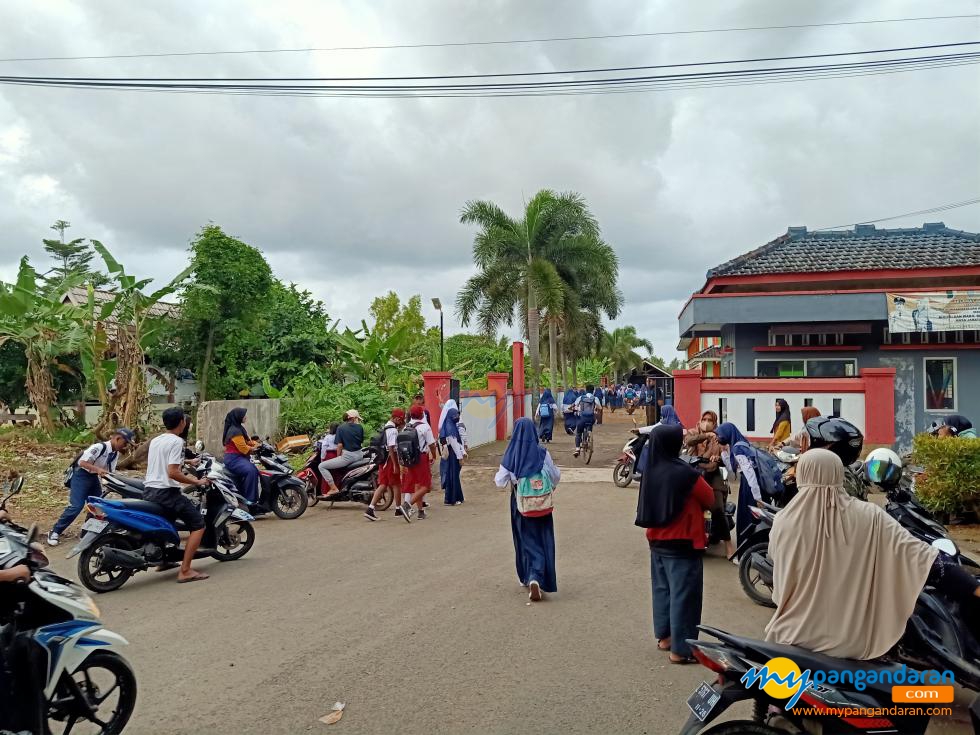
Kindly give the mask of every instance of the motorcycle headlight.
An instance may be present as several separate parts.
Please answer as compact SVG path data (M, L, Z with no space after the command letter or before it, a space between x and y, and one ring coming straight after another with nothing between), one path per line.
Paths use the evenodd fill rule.
M36 578L37 584L46 592L50 594L66 598L88 611L94 618L101 618L100 610L94 601L93 598L74 586L40 578Z

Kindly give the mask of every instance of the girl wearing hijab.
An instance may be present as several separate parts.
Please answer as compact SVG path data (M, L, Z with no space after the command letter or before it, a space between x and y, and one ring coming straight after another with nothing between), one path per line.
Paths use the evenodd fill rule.
M762 501L761 487L755 471L751 444L734 424L727 422L720 425L715 433L722 448L722 457L729 471L733 473L738 472L740 480L736 517L736 541L739 546L742 542L744 534L753 521L749 506L760 505Z
M961 602L966 620L980 612L980 584L953 560L908 533L878 505L853 498L844 491L844 468L838 456L823 448L813 448L800 457L797 467L798 496L776 515L768 548L774 563L773 599L778 608L766 629L766 639L775 643L798 646L835 657L866 660L882 656L898 642L914 609L918 595L927 583Z
M529 599L536 602L541 600L545 592L552 593L557 592L553 512L535 517L522 515L518 510L515 494L519 480L540 473L545 474L555 488L560 482L560 473L546 448L539 444L533 421L528 418L521 418L515 423L513 435L501 461L495 480L497 487L511 487L511 525L515 551L517 576L521 584L529 589Z
M736 550L731 538L730 530L725 512L725 506L728 494L728 488L720 470L722 450L715 433L718 423L717 413L709 410L704 412L697 426L685 431L684 436L684 446L688 454L705 459L708 463L700 465L704 479L712 488L714 495L714 503L711 509L712 517L712 532L711 543L724 542L726 556L730 558L734 556Z
M444 405L440 416L439 427L439 440L441 447L440 471L441 483L444 493L444 504L449 505L461 505L464 501L460 477L462 464L466 456L462 437L459 428L460 414L455 399L450 399Z
M683 440L683 429L678 425L657 425L652 429L648 443L649 450L640 485L636 524L645 528L651 554L651 577L654 633L660 650L668 651L671 663L689 663L694 661L687 640L697 638L701 615L703 592L703 553L707 541L704 526L704 512L714 504L714 492L697 470L679 458Z
M578 396L576 390L571 388L565 390L563 394L563 414L564 428L567 435L574 435L576 428L576 422L577 418L573 411L574 404Z
M771 429L773 436L769 446L772 449L782 444L790 438L792 431L790 408L786 400L781 398L775 400L775 407L776 417Z
M822 416L820 412L815 406L804 406L801 411L802 423L803 425L800 431L796 433L793 437L784 442L783 445L799 448L803 453L809 449L809 435L806 429L806 424L810 419Z
M557 405L550 389L545 389L541 397L536 413L539 420L538 434L539 438L542 442L549 443L553 440L554 417Z
M660 408L660 419L659 424L667 426L680 426L683 430L683 425L672 405L666 404Z
M244 424L247 408L234 408L225 416L223 442L225 452L223 460L224 466L231 474L239 491L250 505L255 504L258 498L259 471L248 457L258 444L251 442Z

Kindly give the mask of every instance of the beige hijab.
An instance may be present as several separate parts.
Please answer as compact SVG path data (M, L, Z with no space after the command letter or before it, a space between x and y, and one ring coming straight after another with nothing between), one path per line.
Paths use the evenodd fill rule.
M768 551L774 562L774 599L778 608L766 629L766 640L800 647L838 657L866 660L884 655L902 636L938 551L910 535L879 506L850 497L843 489L844 469L838 456L824 449L812 449L801 456L797 466L798 496L775 517Z

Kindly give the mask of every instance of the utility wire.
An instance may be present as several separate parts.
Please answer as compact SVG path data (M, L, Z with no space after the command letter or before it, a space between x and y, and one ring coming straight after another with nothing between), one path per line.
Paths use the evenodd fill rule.
M891 216L867 220L855 223L845 224L828 227L820 228L814 231L818 232L853 227L858 225L869 224L888 221L907 217L940 212L980 203L980 197L976 197L971 199L945 204L930 208Z
M324 52L437 48L529 44L594 40L639 38L665 36L803 29L944 20L980 18L980 14L962 14L958 15L929 16L820 23L676 30L613 34L549 37L517 39L405 44L291 48L145 53L96 55L28 57L14 57L0 59L0 63L13 62L96 60L233 55Z

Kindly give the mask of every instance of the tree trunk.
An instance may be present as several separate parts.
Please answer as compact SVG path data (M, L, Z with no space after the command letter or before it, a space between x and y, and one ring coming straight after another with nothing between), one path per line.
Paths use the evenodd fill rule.
M577 364L574 355L570 357L571 367L571 371L572 375L571 378L572 382L572 386L576 387L578 386L577 371Z
M558 351L559 349L559 361L561 368L561 385L564 390L568 390L567 362L564 348L563 341L559 341Z
M554 319L549 319L549 351L550 373L550 383L553 390L557 389L557 335L557 325Z
M199 393L198 400L199 404L207 400L207 396L208 378L213 357L214 342L215 334L215 326L213 322L209 326L208 335L205 354L200 376L199 377Z
M529 358L531 362L531 367L532 414L536 410L539 398L541 378L540 373L540 358L539 351L540 329L540 316L533 287L529 279L528 284L528 299L527 303L528 315Z
M51 409L56 399L51 373L46 364L27 353L27 369L26 390L30 401L37 413L38 424L48 435L53 434L55 426L51 416Z

